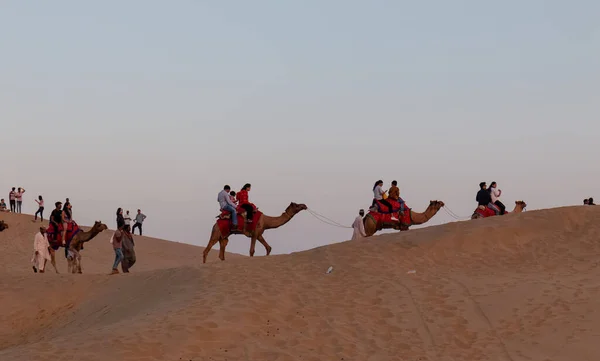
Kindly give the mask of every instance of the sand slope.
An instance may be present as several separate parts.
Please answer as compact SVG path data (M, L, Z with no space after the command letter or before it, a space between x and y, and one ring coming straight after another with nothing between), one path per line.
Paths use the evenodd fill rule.
M33 275L28 264L34 227L24 222L0 234L0 243L8 245L0 259L4 271L0 278L0 360L362 360L522 360L600 360L600 235L600 207L580 207L547 210L451 224L377 237L361 242L348 242L288 255L248 258L229 254L227 262L217 262L213 252L209 264L201 265L201 248L153 240L152 252L138 247L138 264L129 275L105 276L112 254L89 246L84 250L84 275ZM106 233L98 244L111 248ZM331 264L334 273L324 274Z

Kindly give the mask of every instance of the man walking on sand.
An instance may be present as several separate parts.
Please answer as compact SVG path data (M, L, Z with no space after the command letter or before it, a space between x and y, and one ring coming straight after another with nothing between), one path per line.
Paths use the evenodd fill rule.
M139 228L140 236L142 235L142 224L146 218L146 217L143 213L142 214L140 209L138 209L137 212L137 214L135 218L135 223L132 229L132 234L135 234L135 229L138 228Z
M46 228L42 226L38 229L41 230L35 235L34 242L34 253L31 261L33 264L33 270L36 274L39 270L40 273L44 273L45 267L47 261L51 260L50 247L47 236L46 232Z
M353 230L354 229L353 233L352 240L359 240L367 236L364 227L363 219L364 215L364 210L360 208L359 214L356 218L352 226Z

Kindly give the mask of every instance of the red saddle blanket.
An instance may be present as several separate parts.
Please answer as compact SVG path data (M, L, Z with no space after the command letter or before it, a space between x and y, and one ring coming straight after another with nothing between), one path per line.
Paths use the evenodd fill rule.
M244 215L238 214L238 224L235 230L242 233L245 231L254 232L257 224L262 214L263 213L259 211L255 211L253 215L252 222L247 223ZM230 218L230 213L226 211L223 211L217 220L217 224L220 230L223 237L226 237L231 234L232 228L232 222ZM227 218L223 218L223 216L227 216Z
M377 229L382 229L384 225L394 225L399 223L403 225L410 226L412 222L410 214L411 210L405 203L404 206L404 210L402 214L397 211L393 213L381 213L377 211L371 211L367 214L370 216L376 221L377 225ZM393 215L398 221L391 220ZM393 207L395 205L392 203Z
M475 213L480 215L481 217L485 218L497 215L495 210L488 206L483 209L483 210L478 207L476 208ZM505 210L505 214L507 214L510 212L506 211Z
M63 226L61 223L56 231L54 223L50 223L47 229L47 233L49 242L51 247L55 250L62 246L62 238ZM75 234L79 233L81 230L75 221L71 221L67 226L66 239L66 243L67 247Z
M392 206L392 210L387 205L383 203L379 200L375 200L375 205L380 213L396 213L400 211L402 207L403 203L399 201L393 200L389 198L385 200ZM404 208L406 207L404 204Z

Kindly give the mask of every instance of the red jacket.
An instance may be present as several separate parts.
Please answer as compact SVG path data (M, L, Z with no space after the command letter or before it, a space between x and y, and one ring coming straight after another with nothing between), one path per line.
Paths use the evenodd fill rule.
M250 203L249 200L248 192L245 190L241 190L236 194L236 198L238 201L240 206L241 205Z

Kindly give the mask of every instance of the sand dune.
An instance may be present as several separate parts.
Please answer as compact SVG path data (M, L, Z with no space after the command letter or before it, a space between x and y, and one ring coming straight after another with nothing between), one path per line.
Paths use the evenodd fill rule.
M420 360L439 361L462 360L578 360L599 360L600 308L600 207L579 206L449 224L376 237L365 241L341 243L294 254L251 258L229 254L226 262L220 262L213 251L209 263L202 265L202 248L146 238L136 239L138 262L129 275L107 276L113 256L108 241L110 232L101 235L84 249L84 275L33 274L30 267L31 245L36 226L25 216L0 215L12 228L0 233L5 252L0 257L0 326L0 360ZM331 274L324 274L329 266L335 267ZM67 265L61 258L62 271Z

